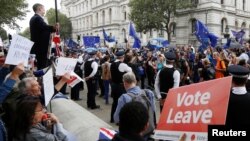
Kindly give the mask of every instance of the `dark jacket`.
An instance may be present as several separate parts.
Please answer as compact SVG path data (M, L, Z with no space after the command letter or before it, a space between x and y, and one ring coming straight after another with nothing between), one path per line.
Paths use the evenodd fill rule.
M126 134L116 134L112 140L113 141L145 141L142 137L138 135Z
M30 23L30 27L31 41L35 42L31 50L31 54L36 54L38 57L40 54L45 55L46 58L47 56L48 49L50 38L50 33L55 32L55 30L53 26L50 26L45 23L43 18L37 14L35 14L31 19L29 25Z

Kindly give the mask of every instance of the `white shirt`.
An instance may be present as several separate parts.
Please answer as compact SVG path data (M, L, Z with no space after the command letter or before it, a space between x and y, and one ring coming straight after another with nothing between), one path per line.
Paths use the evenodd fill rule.
M233 87L232 89L232 93L238 95L243 95L247 93L246 87L244 86L242 87Z
M90 75L88 76L84 76L87 77L92 77L96 74L98 69L98 65L96 61L93 61L91 65L92 70L93 69ZM88 61L96 60L94 59L96 58L92 58L88 59Z
M155 92L157 99L161 99L160 84L159 75L161 71L158 71L155 82L154 86L155 88ZM175 88L179 87L180 79L180 74L178 70L175 70L173 75L174 81L173 89L174 88ZM168 68L173 68L173 65L168 64L166 65L164 66Z
M118 68L120 72L132 72L131 66L130 68L127 64L126 64L122 62L121 62ZM119 62L121 60L115 60L115 62Z

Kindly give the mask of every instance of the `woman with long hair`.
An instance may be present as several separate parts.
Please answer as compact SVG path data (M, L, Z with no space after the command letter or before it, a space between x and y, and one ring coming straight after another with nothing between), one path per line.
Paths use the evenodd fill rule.
M44 141L68 141L67 136L62 132L66 129L63 129L62 125L54 114L50 113L46 113L45 109L42 105L39 98L38 97L30 96L25 96L21 97L17 104L16 117L14 125L14 127L12 127L14 137L14 141L31 141L35 140ZM51 129L52 125L56 125L54 126L53 127L54 131L52 134Z

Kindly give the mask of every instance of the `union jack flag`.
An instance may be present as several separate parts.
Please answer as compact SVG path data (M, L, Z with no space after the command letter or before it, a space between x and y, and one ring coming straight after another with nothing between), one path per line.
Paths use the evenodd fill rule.
M117 132L114 130L109 129L105 128L100 128L99 139L99 140L103 140L107 141L112 140L114 136Z

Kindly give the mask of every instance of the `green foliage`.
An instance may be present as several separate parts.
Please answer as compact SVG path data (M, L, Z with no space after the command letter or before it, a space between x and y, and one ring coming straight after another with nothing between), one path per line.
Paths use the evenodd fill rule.
M161 30L161 29L165 30L169 36L171 32L169 27L170 21L172 17L176 16L177 10L187 8L192 6L192 3L188 0L130 0L129 5L130 9L131 7L131 12L129 16L131 20L135 23L137 32L146 32L150 30L151 29ZM169 37L168 35L169 39L170 41L170 35Z
M0 0L0 4L1 8L0 9L0 25L3 26L1 25L5 24L12 28L19 27L17 23L15 22L18 20L23 20L23 19L28 11L27 9L28 5L25 1L26 0Z
M70 20L68 19L70 18L65 17L67 16L63 14L58 11L58 18L60 26L60 35L61 39L67 38L71 37L72 29L72 25ZM46 14L47 20L48 18L48 22L50 25L54 25L56 22L55 9L52 8L48 10Z
M6 40L7 38L7 31L1 27L0 28L0 38L1 36L2 40Z
M29 39L30 39L30 28L28 27L21 33L20 34L20 35Z

